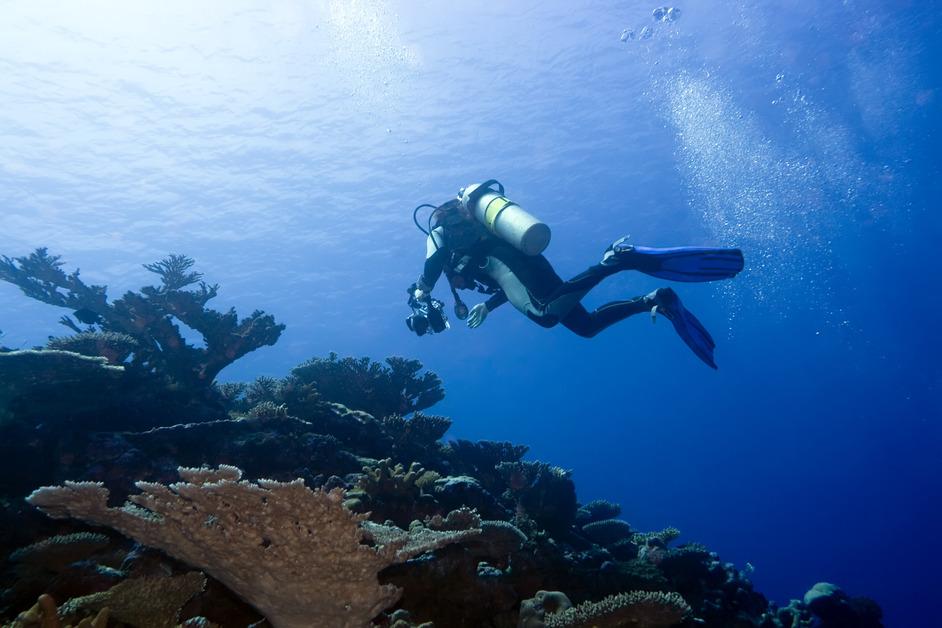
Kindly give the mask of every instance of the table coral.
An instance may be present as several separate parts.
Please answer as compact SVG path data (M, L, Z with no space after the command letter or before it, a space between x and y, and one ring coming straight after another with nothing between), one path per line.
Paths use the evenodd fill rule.
M404 415L428 408L444 398L444 391L440 378L432 372L421 373L423 366L420 361L398 357L388 357L385 364L373 361L366 357L358 359L350 357L340 358L334 353L330 353L327 358L315 358L292 369L292 377L303 383L313 383L320 394L327 398L356 409L364 410L378 419L394 414Z
M634 591L607 597L597 602L587 602L561 612L548 614L545 620L545 628L614 628L624 626L630 626L640 628L665 628L678 623L691 611L690 607L681 596L676 593Z
M376 615L396 602L401 592L395 586L378 584L377 573L390 565L444 545L466 533L414 534L403 532L380 539L374 531L371 535L376 545L372 547L362 544L366 533L360 524L366 516L354 514L343 506L343 490L311 490L300 480L285 483L268 480L242 481L240 469L224 465L216 469L178 469L183 481L169 485L137 482L142 493L132 496L124 508L107 507L108 491L99 483L69 482L57 487L44 487L33 492L28 501L54 518L75 517L93 524L109 526L146 545L157 548L212 575L262 612L275 628L307 627L314 625L345 627L367 626Z
M60 607L58 612L61 617L78 616L89 614L95 614L107 609L109 616L132 626L147 626L151 628L170 628L176 626L180 609L189 599L203 590L206 582L206 577L197 571L186 574L170 577L135 578L123 581L106 591L72 599Z

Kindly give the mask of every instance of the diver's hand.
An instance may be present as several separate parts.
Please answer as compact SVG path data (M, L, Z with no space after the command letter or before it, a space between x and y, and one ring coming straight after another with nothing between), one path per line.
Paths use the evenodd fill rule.
M468 328L478 328L485 320L489 312L487 305L483 303L479 303L471 308L467 321Z
M413 296L417 301L421 301L425 298L426 294L424 291L419 288L415 288L413 292Z

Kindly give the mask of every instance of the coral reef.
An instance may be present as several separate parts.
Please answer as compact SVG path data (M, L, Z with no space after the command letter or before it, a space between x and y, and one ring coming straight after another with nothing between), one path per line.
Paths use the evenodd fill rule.
M109 304L105 286L87 285L80 278L78 270L66 275L59 256L49 255L46 248L39 248L28 256L13 258L0 256L0 279L17 285L27 296L55 306L72 309L74 318L87 326L83 329L71 317L63 316L61 322L78 334L109 332L125 335L133 339L135 347L128 363L134 370L166 378L198 395L210 388L217 374L228 365L251 351L276 342L284 327L262 311L255 311L247 318L239 319L234 309L222 313L206 307L207 302L217 295L218 285L205 284L200 273L189 271L195 262L185 255L173 255L143 267L161 277L161 286L145 286L138 292L129 292ZM202 335L204 346L198 347L188 343L174 321L178 321ZM105 343L110 354L114 344ZM185 289L198 282L198 289Z
M75 311L63 321L76 335L52 339L44 350L0 351L0 557L0 622L20 627L228 626L376 626L400 628L528 628L560 626L701 626L721 628L881 627L879 607L869 599L851 597L835 586L820 582L803 598L779 609L753 588L749 575L698 544L671 545L680 534L674 527L650 533L632 529L618 504L598 499L580 506L571 472L544 462L523 460L528 447L508 442L443 440L452 420L423 412L445 396L440 379L415 360L389 358L383 363L331 354L304 362L283 378L261 377L248 384L214 384L217 370L252 349L276 341L282 327L260 311L243 320L205 308L217 289L202 282L189 257L172 256L148 267L163 283L108 302L104 287L86 285L42 249L25 258L1 258L0 278L20 286L29 296ZM203 335L205 348L185 344L178 322ZM87 524L110 528L129 538Z
M604 628L624 626L637 626L641 628L664 628L678 624L691 609L680 595L673 593L651 592L631 592L608 597L598 602L587 602L560 612L548 614L545 619L545 628Z
M373 417L380 418L394 414L404 415L428 408L444 398L444 391L441 380L433 373L427 372L420 375L422 365L419 361L396 357L386 358L386 365L372 361L368 358L340 358L334 353L330 353L327 358L315 358L292 369L292 376L302 383L312 383L320 395L343 405L370 413Z
M343 491L310 490L300 480L288 483L265 480L240 482L241 470L224 465L216 469L179 469L183 481L172 485L138 482L141 493L129 498L138 507L108 508L108 492L101 484L68 482L64 486L38 488L27 500L52 517L73 517L117 530L150 547L155 547L202 569L258 608L276 628L309 625L315 620L331 626L364 626L398 599L400 592L395 586L378 584L376 574L387 566L471 535L472 531L456 532L433 531L418 526L405 532L380 525L365 530L358 525L365 517L351 512L342 505ZM377 544L374 549L361 543L366 535ZM257 571L264 564L264 574Z
M136 578L123 581L106 591L71 599L57 610L60 617L96 616L103 611L107 611L108 617L135 626L153 626L153 628L171 628L177 624L180 610L189 599L202 591L206 583L205 575L196 572L170 577Z

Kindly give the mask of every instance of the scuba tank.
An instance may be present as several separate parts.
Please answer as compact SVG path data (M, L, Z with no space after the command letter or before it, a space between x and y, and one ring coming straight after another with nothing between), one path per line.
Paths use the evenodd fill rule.
M519 205L505 197L503 185L492 179L480 184L472 184L460 190L458 196L461 205L493 234L505 242L527 255L533 256L541 254L549 244L551 232L549 227L524 210Z

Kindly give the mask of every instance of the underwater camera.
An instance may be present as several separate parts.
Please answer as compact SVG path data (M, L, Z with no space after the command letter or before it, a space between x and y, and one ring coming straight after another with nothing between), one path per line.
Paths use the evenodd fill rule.
M409 305L412 309L412 314L406 318L407 327L418 336L422 336L428 333L440 333L449 327L448 321L443 308L444 304L440 300L429 297L419 300L415 298L410 289Z

